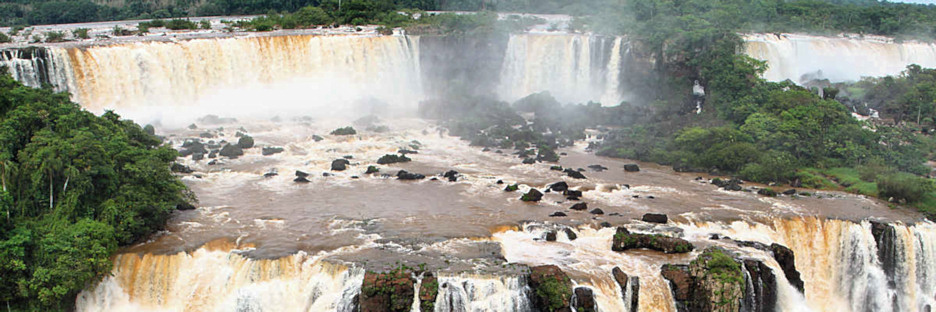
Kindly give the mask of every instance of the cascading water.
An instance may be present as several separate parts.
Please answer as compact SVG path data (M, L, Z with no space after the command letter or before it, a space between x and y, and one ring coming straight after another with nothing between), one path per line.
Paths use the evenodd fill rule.
M621 71L623 38L610 38L582 35L523 35L511 35L507 47L503 65L501 69L499 94L502 99L511 102L534 93L548 91L562 103L584 103L590 101L599 102L607 106L619 105L621 98L621 89L619 76Z
M45 84L51 85L56 91L67 91L69 80L69 63L63 49L59 48L31 48L27 49L0 50L0 66L8 68L9 71L13 78L30 87L41 87Z
M766 79L773 81L791 80L797 83L805 82L810 79L829 79L833 82L858 80L862 77L877 77L898 74L911 64L916 64L926 67L936 67L936 44L912 41L897 43L891 39L871 36L858 38L840 37L825 37L795 34L750 34L744 36L745 43L745 53L753 58L767 61L768 68L764 75Z
M514 312L530 311L529 288L524 279L516 276L496 276L461 274L450 275L443 274L438 278L439 292L435 302L435 312L499 311Z
M256 311L270 310L291 311L334 311L351 312L355 305L354 298L360 291L364 270L357 268L321 261L321 257L312 256L301 253L272 260L253 260L239 254L227 243L213 243L189 253L166 255L145 254L141 255L131 253L117 255L112 276L106 278L94 288L82 292L77 299L76 306L78 311Z

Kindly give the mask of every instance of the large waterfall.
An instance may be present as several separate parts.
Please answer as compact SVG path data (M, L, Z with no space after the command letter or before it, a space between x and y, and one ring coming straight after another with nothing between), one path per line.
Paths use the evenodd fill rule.
M898 74L911 64L916 64L926 67L936 67L936 44L923 42L911 41L897 43L890 39L878 37L827 37L793 34L751 34L744 37L746 42L745 53L756 59L767 61L768 68L764 75L766 79L773 81L791 80L798 83L813 79L828 79L834 82L858 80L862 77L877 77Z

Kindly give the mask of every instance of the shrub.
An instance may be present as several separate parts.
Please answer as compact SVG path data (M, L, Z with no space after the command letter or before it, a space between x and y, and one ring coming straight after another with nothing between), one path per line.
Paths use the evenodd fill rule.
M900 172L881 176L876 180L880 197L885 198L891 198L898 200L902 200L908 203L913 203L922 200L927 193L933 191L933 184L931 180L907 173Z
M0 43L7 43L12 42L12 38L9 36L3 33L0 33Z
M46 42L53 43L66 41L64 39L64 33L60 31L51 31L45 33L46 40L44 41Z
M166 23L165 27L172 30L193 29L197 29L197 25L193 22L188 20L182 19L173 19Z
M209 30L211 29L211 25L210 21L204 19L199 22L199 24L201 29Z
M332 135L354 135L357 133L355 129L353 127L349 126L347 127L339 128L335 130L330 133Z
M77 38L82 39L90 39L90 36L88 35L89 29L85 28L79 28L72 31L73 35Z

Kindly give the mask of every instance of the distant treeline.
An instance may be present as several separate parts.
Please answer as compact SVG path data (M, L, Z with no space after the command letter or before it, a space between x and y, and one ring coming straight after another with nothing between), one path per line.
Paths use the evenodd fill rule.
M292 12L308 6L319 7L326 11L386 12L400 10L453 10L476 11L486 10L508 12L555 13L582 16L607 16L621 13L625 8L641 10L634 15L665 19L686 12L668 12L665 7L654 1L587 0L509 1L473 0L360 0L342 1L339 9L339 0L188 0L166 1L142 0L56 0L48 1L26 0L5 0L0 3L0 26L71 23L116 20L275 13ZM705 11L713 6L725 9L723 22L738 28L753 31L835 31L890 35L919 35L936 38L936 7L929 5L886 3L869 0L812 0L798 1L776 0L755 0L751 1L709 1L698 7L694 1L675 1L669 6L690 10Z

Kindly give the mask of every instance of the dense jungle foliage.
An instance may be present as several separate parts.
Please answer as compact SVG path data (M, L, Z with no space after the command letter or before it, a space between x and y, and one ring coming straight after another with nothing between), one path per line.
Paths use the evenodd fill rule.
M110 257L118 247L135 242L164 226L169 214L178 204L194 200L183 183L169 171L169 165L176 157L177 153L138 125L111 112L96 117L70 101L67 94L25 87L8 75L5 68L0 68L0 302L15 310L67 310L73 305L77 293L110 272L112 264Z

